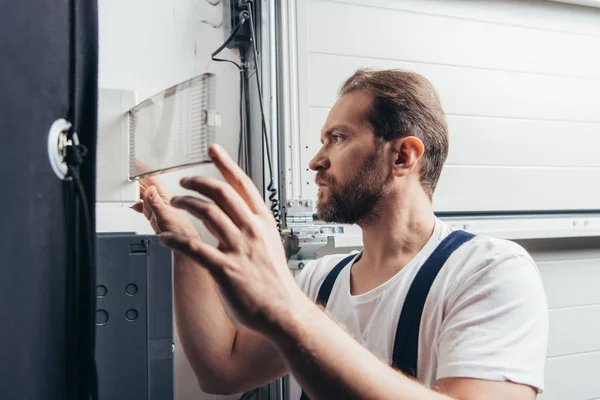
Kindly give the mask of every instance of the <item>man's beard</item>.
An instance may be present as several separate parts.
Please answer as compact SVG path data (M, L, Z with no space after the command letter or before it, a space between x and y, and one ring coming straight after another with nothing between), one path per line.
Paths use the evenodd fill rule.
M382 159L381 150L377 150L369 156L350 180L342 184L338 184L317 173L317 181L322 181L327 184L328 194L326 200L323 192L319 191L316 209L318 218L326 222L349 224L364 223L376 217L376 206L386 195L386 185L391 179L390 174L384 174L385 165Z

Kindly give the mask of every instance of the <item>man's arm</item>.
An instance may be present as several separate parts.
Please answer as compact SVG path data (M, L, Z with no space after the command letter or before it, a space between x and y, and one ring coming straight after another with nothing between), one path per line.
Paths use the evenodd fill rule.
M296 300L293 311L282 315L268 329L269 335L273 339L292 372L311 399L388 399L401 400L408 399L441 400L450 398L430 390L390 367L358 343L307 298Z
M285 365L272 342L262 335L242 326L238 331L227 315L218 296L213 279L207 271L189 258L180 254L174 253L174 303L176 324L183 349L197 377L199 384L203 391L218 394L230 394L242 392L272 381L287 372ZM169 205L171 196L167 187L157 177L147 177L140 181L143 201L133 208L144 214L151 224L156 233L170 232L199 238L197 232L185 214Z
M533 400L536 396L533 388L515 383L465 378L449 378L438 381L436 391L428 389L385 364L348 335L345 331L310 302L298 301L293 310L270 327L269 334L274 340L279 350L288 363L290 369L311 399L330 399L334 398L355 399L387 399L404 400L412 399L435 400L452 399L477 400L481 399L500 400L510 399Z
M287 369L272 342L263 335L243 326L237 329L227 315L220 301L212 277L200 266L183 256L174 255L174 298L175 318L180 340L186 355L197 377L200 387L205 392L215 394L236 394L257 387L272 381L285 374Z

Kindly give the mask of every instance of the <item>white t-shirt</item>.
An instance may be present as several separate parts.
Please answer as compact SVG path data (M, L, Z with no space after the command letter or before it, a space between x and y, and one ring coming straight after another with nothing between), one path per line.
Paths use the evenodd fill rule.
M546 355L548 330L548 315L546 299L539 271L529 254L515 242L481 236L477 236L456 250L449 258L434 281L424 306L419 335L417 379L430 389L440 378L465 377L496 381L509 381L529 385L542 392L544 384L544 367ZM356 296L350 295L350 272L354 259L340 273L334 285L326 308L358 341L381 359L391 365L396 329L406 295L417 272L438 245L453 229L437 218L433 235L420 252L400 271L386 282L366 293ZM321 285L328 274L348 254L327 256L309 263L296 278L300 288L315 301ZM291 382L291 400L300 400L301 390L293 376Z

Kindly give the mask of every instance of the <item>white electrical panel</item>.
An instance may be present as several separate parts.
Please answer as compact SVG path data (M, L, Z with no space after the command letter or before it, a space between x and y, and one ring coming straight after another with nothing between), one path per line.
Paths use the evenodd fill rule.
M131 91L100 88L98 95L98 120L97 143L97 175L96 198L98 203L112 203L124 205L131 205L138 201L139 193L137 181L129 181L129 172L130 159L129 150L129 120L128 111L137 104L135 92Z

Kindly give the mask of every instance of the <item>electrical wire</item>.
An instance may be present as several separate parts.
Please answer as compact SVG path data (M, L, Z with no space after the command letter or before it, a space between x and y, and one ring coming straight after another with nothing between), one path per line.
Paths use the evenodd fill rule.
M273 171L271 158L270 143L267 130L262 94L262 88L259 75L260 71L258 53L256 42L256 35L254 27L252 0L244 0L241 2L247 6L247 12L240 13L239 20L229 36L222 45L211 54L211 60L221 62L228 62L233 64L237 67L241 74L240 78L242 82L240 85L240 120L241 125L240 136L240 143L238 147L238 162L247 172L249 168L247 153L247 143L245 142L247 134L247 120L243 116L241 111L244 107L245 101L245 84L246 74L245 63L241 66L231 60L216 58L216 55L220 53L226 46L232 42L235 36L247 20L250 24L251 41L254 57L256 81L261 117L261 129L265 145L270 180L266 190L269 192L270 210L277 224L278 230L282 239L281 214L279 204L279 197L277 188L275 188Z
M69 318L72 324L71 328L77 327L81 328L81 321L80 317L82 298L81 285L85 276L82 276L83 269L87 267L90 273L93 266L93 248L89 208L84 187L79 174L79 169L87 152L85 146L73 143L66 148L67 153L65 158L68 168L68 178L69 192L73 192L73 185L75 190L75 201L69 211L76 215L71 221L71 233L70 242L78 244L74 247L74 253L72 261L73 267L69 272L69 280L68 301L72 308L69 313ZM77 370L72 370L78 364L72 359L70 374L88 373L87 379L84 384L86 398L97 399L98 395L97 376L94 351L95 345L83 344L85 350L90 352L84 360L82 364L91 363L86 368L79 365ZM92 297L90 306L94 311L91 315L91 323L94 323L93 317L95 313L95 303L93 295L94 277L88 275L88 294ZM81 265L80 255L78 251L80 238L83 238L84 254L88 256L87 265ZM75 335L72 330L69 334L73 342L81 346L81 332L77 331L80 335ZM82 382L70 380L70 384L80 385ZM71 356L76 358L78 352ZM94 343L94 335L90 340ZM85 317L84 322L90 323ZM83 222L83 226L80 226L79 222ZM70 140L76 140L76 136ZM76 393L78 390L73 389Z
M240 92L239 110L240 128L240 132L238 146L238 164L243 168L245 172L248 172L246 156L246 118L245 107L246 103L245 98L246 93L245 86L245 69L240 69Z
M280 215L278 192L274 185L274 178L272 164L271 160L270 145L265 117L260 79L260 71L258 55L258 51L256 43L256 36L254 26L253 15L252 0L243 0L247 6L248 10L251 35L251 39L254 56L256 81L261 115L261 119L262 131L265 143L270 180L267 189L270 193L269 198L271 205L270 209L277 224L281 239L283 237Z
M245 80L246 80L244 63L239 64L231 60L219 58L216 57L224 48L232 42L237 33L248 19L246 15L242 14L238 22L229 36L222 45L211 54L211 60L218 62L227 62L236 66L240 74L240 104L239 109L240 125L240 129L238 147L238 164L243 168L245 172L249 172L249 167L247 157L247 142L246 138L247 134L247 125L245 111L245 99L246 95Z
M246 83L247 77L246 72L248 71L244 68L239 72L241 73L240 80L240 138L238 152L239 165L244 167L243 168L246 173L250 173L249 146L249 140L247 110L247 95Z
M66 147L66 160L69 179L65 180L65 199L67 222L70 229L68 233L70 248L67 272L67 341L68 345L67 358L68 396L74 400L85 399L97 400L98 394L97 372L95 362L95 273L95 266L92 227L86 193L79 174L79 169L87 152L85 146L79 144L75 130L79 127L80 117L79 112L78 79L79 27L78 10L80 6L76 0L70 0L69 5L70 23L69 30L70 38L69 49L70 53L69 68L69 99L68 120L72 122L73 129L69 133L70 145ZM79 226L83 219L83 227Z
M248 19L246 15L242 15L237 24L229 36L221 46L210 55L211 60L219 62L227 62L236 66L240 74L240 108L239 112L240 120L240 132L238 144L238 163L246 173L249 171L248 149L246 137L247 137L247 125L245 109L246 109L246 70L242 57L242 65L239 64L234 61L216 57L233 39L242 26Z
M211 59L220 62L229 62L237 66L240 73L240 139L238 147L238 163L243 167L246 172L249 170L249 164L247 149L247 122L245 110L246 98L246 88L245 83L246 77L246 63L242 55L242 66L230 60L215 58L233 39L243 24L249 20L250 26L252 47L254 55L256 81L261 115L261 130L265 143L270 179L267 189L270 193L269 198L271 205L271 211L277 224L280 235L282 238L282 231L280 217L278 194L277 190L274 186L274 180L270 149L266 123L262 98L262 89L259 77L260 71L258 60L258 52L256 44L256 38L252 14L253 11L250 2L245 2L248 8L248 12L242 12L238 23L235 27L230 35L220 47L211 54ZM258 395L258 387L244 393L239 400L248 400Z
M242 66L232 60L216 58L216 54L217 55L231 43L240 29L243 25L248 19L246 15L242 13L238 22L227 39L223 43L223 44L216 49L211 55L211 59L214 61L223 62L227 62L231 63L236 66L238 70L242 70Z

